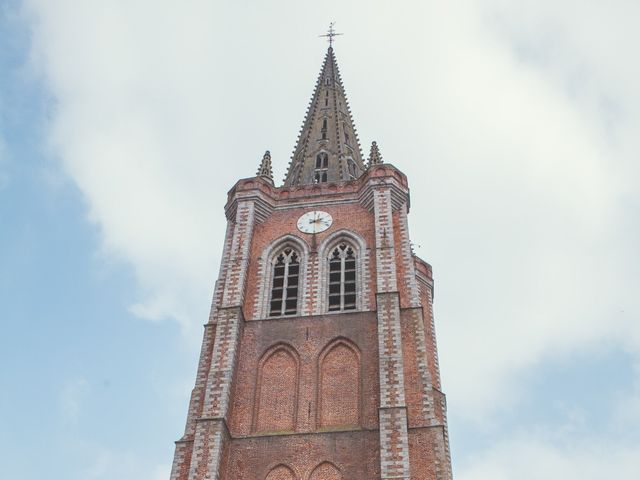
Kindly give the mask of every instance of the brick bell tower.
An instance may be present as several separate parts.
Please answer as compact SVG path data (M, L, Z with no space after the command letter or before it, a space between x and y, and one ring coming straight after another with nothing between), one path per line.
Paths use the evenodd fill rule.
M432 308L433 286L431 266L413 254L408 230L409 192L407 177L391 164L383 163L375 141L365 164L333 51L329 46L283 186L274 186L269 151L265 155L255 177L239 180L229 193L225 210L228 221L219 277L215 286L210 316L205 328L196 381L191 397L184 437L177 441L171 480L363 480L382 479L447 480L452 478L448 441L445 397L441 390Z

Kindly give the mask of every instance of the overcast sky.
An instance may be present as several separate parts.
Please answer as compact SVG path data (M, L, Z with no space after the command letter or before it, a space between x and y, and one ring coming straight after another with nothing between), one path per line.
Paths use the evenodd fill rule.
M639 4L638 0L353 1L324 1L0 0L0 297L2 328L0 339L0 444L3 476L14 480L167 480L175 441L181 436L222 245L226 192L239 178L253 176L264 151L271 150L277 181L283 178L327 45L321 35L333 19L339 32L335 50L364 154L375 139L385 159L407 173L411 188L410 228L417 254L434 266L435 311L444 389L448 398L454 476L459 480L588 480L636 478L640 467L640 119Z

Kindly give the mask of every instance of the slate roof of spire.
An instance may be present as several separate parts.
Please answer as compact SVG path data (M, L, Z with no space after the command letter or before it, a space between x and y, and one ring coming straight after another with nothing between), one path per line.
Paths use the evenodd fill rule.
M308 108L284 182L285 186L299 185L316 183L346 181L358 177L364 172L365 168L358 138L340 75L333 48L329 47Z

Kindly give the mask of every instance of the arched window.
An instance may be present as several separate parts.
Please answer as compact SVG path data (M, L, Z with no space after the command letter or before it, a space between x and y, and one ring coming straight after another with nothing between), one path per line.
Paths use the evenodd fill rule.
M336 311L351 310L356 308L356 258L354 248L347 243L343 242L335 247L331 252L329 258L329 311Z
M350 158L347 159L347 164L348 176L349 180L356 179L357 177L357 168L355 162Z
M285 247L282 252L275 257L273 265L273 276L269 316L294 315L297 313L297 308L299 277L300 266L298 253L292 247Z
M328 154L324 152L320 152L316 157L316 161L314 175L314 179L315 183L323 183L327 182L328 160Z

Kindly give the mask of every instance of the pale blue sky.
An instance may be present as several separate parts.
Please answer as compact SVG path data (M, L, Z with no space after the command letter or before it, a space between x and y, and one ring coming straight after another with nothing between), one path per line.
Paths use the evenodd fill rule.
M332 19L345 34L337 40L336 53L363 149L377 139L384 158L408 174L412 190L410 228L419 255L434 265L436 323L445 392L448 396L454 475L460 480L634 478L640 466L639 188L640 67L636 61L638 2L509 1L405 2L265 2L115 0L111 2L68 0L0 0L0 320L0 447L3 476L17 480L167 479L175 440L181 436L224 231L223 203L235 179L253 175L264 150L271 149L277 180L282 177L327 45L318 37Z

